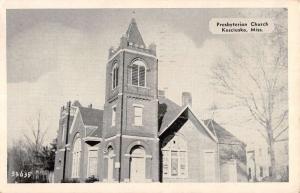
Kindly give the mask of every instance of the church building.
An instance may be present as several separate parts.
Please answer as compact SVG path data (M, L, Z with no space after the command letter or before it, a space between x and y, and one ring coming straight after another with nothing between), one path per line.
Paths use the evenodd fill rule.
M55 161L55 182L85 182L92 178L100 182L238 182L247 181L247 173L245 144L213 120L202 120L194 114L192 107L192 95L187 92L182 93L182 104L178 105L164 95L163 91L158 90L158 69L159 61L156 55L156 44L146 45L138 29L136 22L133 18L126 33L121 37L119 47L115 49L111 48L106 66L106 83L105 102L103 110L93 108L92 105L84 107L77 101L69 103L61 108L59 127L57 138L57 149Z

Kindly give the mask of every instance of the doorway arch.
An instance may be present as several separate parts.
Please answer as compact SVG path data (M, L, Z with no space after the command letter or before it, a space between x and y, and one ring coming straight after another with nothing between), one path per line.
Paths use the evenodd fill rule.
M130 152L130 181L133 182L141 182L145 181L146 177L146 155L145 150L143 146L138 145L133 147Z

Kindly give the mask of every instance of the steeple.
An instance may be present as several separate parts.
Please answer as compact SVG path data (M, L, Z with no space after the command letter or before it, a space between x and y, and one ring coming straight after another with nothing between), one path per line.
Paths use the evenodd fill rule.
M138 29L137 24L134 18L132 18L131 23L129 25L128 29L126 33L127 40L129 43L130 44L137 45L135 46L141 47L141 46L145 48L146 47L142 37Z

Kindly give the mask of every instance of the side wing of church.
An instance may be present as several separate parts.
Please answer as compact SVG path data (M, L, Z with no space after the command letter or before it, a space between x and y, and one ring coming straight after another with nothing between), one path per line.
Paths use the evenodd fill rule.
M85 182L92 179L102 182L229 182L247 181L245 144L239 140L213 120L201 120L193 112L191 105L192 99L190 93L183 93L183 105L178 105L164 96L163 92L158 90L158 60L156 56L156 44L151 44L147 47L138 29L136 22L133 18L126 33L121 38L119 48L109 50L109 57L106 67L106 88L104 109L100 110L91 107L84 107L77 101L71 104L69 103L61 109L61 115L57 139L58 145L55 161L55 182Z

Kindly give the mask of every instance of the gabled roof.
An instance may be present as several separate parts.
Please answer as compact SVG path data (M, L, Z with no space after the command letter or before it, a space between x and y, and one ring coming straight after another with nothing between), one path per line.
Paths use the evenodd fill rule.
M158 118L160 122L159 125L159 135L160 135L168 129L181 115L184 111L189 110L197 120L204 128L207 132L213 139L219 143L234 144L241 144L245 145L243 142L238 139L232 134L215 122L216 121L210 120L205 120L203 121L197 118L189 106L186 106L182 107L178 105L169 99L164 97L159 97Z
M84 107L80 105L78 108L82 119L82 121L85 127L85 136L83 139L87 142L96 141L100 141L102 129L103 127L103 110L101 110L89 107Z
M145 44L141 35L138 29L136 22L134 18L132 18L131 23L129 25L128 29L126 33L126 35L128 42L141 46L141 45L145 47Z
M219 143L232 144L241 144L245 145L244 143L228 131L213 120L211 119L207 119L209 120L204 120L205 125L207 125L207 126L211 131L213 133L217 136Z
M92 108L84 107L80 106L82 107L79 107L79 111L81 114L82 120L84 125L87 126L97 126L102 129L103 123L103 110L96 109Z
M160 132L163 128L165 128L175 119L178 114L182 111L183 107L180 106L175 103L169 99L165 97L161 97L159 96L158 98L159 102L158 111L159 129Z
M196 119L200 125L202 125L208 134L213 140L217 142L218 141L215 135L214 136L211 132L201 120L197 119L197 118L192 111L189 105L182 107L181 107L169 99L168 99L164 97L159 97L159 115L158 119L160 123L159 124L159 136L160 136L178 119L179 119L182 114L188 110L190 111L193 116L195 116Z

